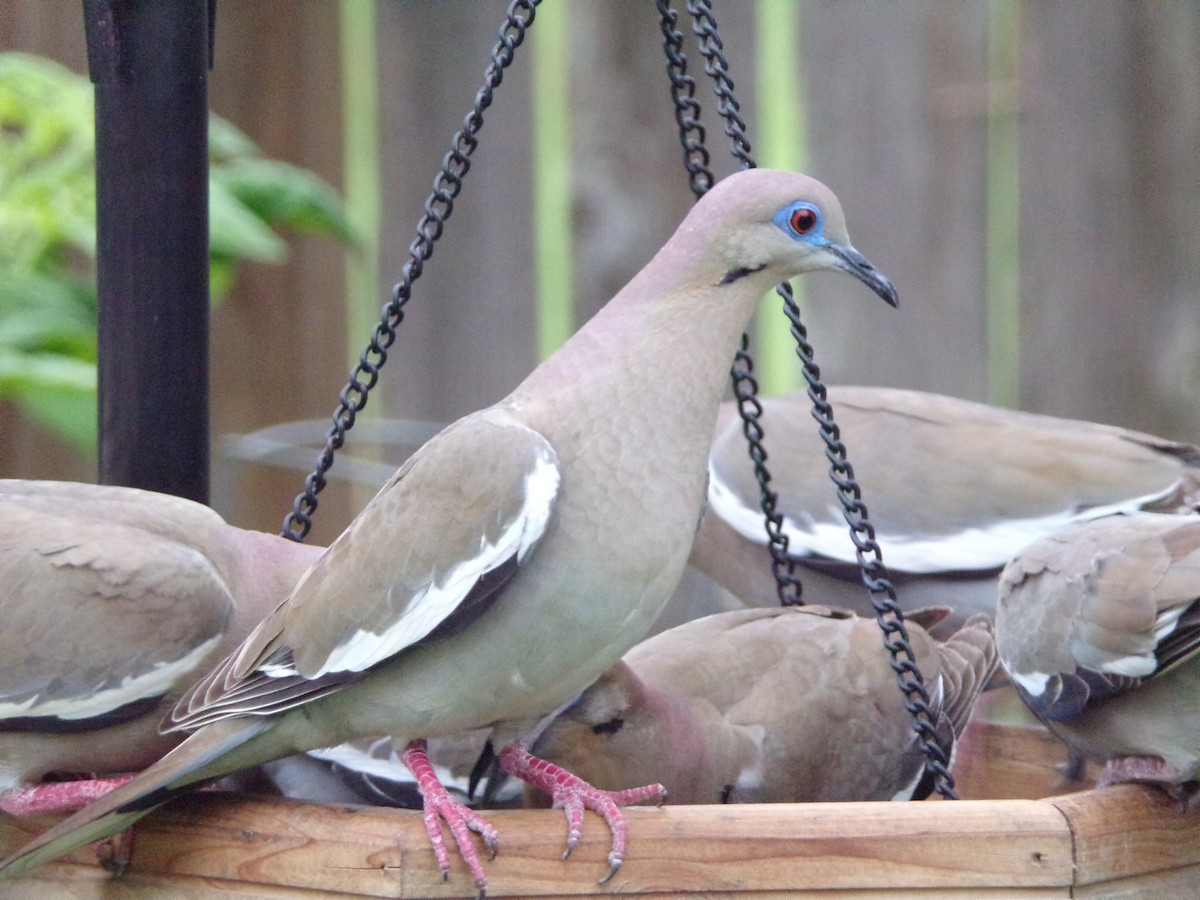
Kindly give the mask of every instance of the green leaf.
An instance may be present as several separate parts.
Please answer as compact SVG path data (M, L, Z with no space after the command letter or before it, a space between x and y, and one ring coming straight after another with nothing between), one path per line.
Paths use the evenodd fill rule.
M215 255L245 258L263 262L277 263L285 260L289 252L286 243L271 230L255 212L239 200L235 194L225 187L220 178L214 172L214 177L210 178L210 252Z
M32 420L37 422L69 446L83 453L95 453L98 440L98 408L96 391L52 388L33 393L19 393L13 398L21 412Z
M240 157L256 157L261 155L261 151L251 139L229 121L214 114L210 114L208 129L209 157L213 164L219 164L223 161Z
M284 225L308 232L333 234L349 243L355 242L356 238L341 199L327 183L312 173L280 161L258 158L245 158L231 161L213 172L211 176L263 220L274 226Z
M96 384L96 368L94 364L52 353L22 353L0 348L0 387L12 390L34 392L47 389L94 391Z
M0 393L73 446L94 451L96 438L96 345L94 129L94 91L88 79L46 59L27 54L0 52ZM210 292L215 301L229 291L241 260L279 263L288 256L288 246L272 227L286 227L334 235L349 243L354 239L342 204L334 190L310 172L264 158L252 140L227 120L210 114Z
M0 394L15 401L22 413L39 422L76 449L87 452L95 450L97 438L97 415L96 370L94 365L55 354L29 354L11 353L0 347Z
M209 281L211 303L216 304L223 300L231 289L235 281L237 269L237 261L230 257L219 254L210 254Z

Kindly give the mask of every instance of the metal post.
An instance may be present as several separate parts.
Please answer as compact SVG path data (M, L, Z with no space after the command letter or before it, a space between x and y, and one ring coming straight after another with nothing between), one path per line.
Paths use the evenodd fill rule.
M207 91L215 0L83 0L89 69L95 88L97 211L99 434L99 482L135 486L207 501L209 489L208 313L209 309Z

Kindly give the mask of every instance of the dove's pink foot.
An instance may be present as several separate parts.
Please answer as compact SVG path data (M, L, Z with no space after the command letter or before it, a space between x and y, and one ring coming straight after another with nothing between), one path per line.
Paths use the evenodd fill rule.
M424 803L424 823L444 879L448 879L450 867L449 855L442 832L440 820L444 819L450 828L461 856L471 871L481 898L486 888L486 875L470 836L470 831L479 832L494 858L498 848L498 833L490 823L475 811L451 798L439 780L429 760L425 740L418 740L410 743L400 758L416 778Z
M15 816L77 812L132 778L132 775L113 778L48 782L25 788L16 788L0 795L0 811ZM127 829L109 839L94 842L92 846L102 866L117 875L124 871L132 857L134 842L134 829Z
M1189 781L1190 773L1180 771L1157 756L1129 756L1114 758L1108 761L1097 783L1098 788L1121 783L1136 782L1158 784L1170 797L1181 802L1184 812L1200 807L1200 792L1194 782Z
M14 816L20 816L77 811L129 780L132 775L109 779L88 779L43 783L30 787L13 789L0 795L0 810Z
M627 825L619 808L652 799L660 801L666 797L666 790L660 783L614 792L599 789L562 768L531 754L524 743L514 742L501 749L498 759L500 765L505 771L542 790L551 797L553 808L564 809L568 822L568 837L563 859L567 858L580 839L584 809L593 809L606 821L612 834L612 848L608 858L610 869L599 883L604 883L615 875L623 860L627 842Z

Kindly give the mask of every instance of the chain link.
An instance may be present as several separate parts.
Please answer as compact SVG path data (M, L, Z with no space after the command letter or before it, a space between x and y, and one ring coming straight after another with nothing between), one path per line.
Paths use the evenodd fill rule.
M864 584L867 588L904 701L926 757L926 767L939 794L957 800L946 751L938 739L927 690L910 643L894 586L890 582L859 485L856 481L811 347L789 284L778 287L813 405L812 414L820 428L833 481L847 522ZM774 571L781 602L799 602L800 589L777 508L778 495L770 489L760 416L762 412L745 334L732 371L734 388L759 486ZM707 74L712 80L733 156L747 169L755 166L714 17L708 0L686 0ZM686 153L697 154L703 146L703 130L699 123L699 105L694 99L694 82L686 74L686 59L670 0L657 0L676 109ZM682 115L675 86L685 80L691 84L687 116ZM696 123L688 138L682 135L685 120ZM704 190L712 185L711 173Z
M471 157L478 144L478 134L483 124L483 113L493 103L493 95L534 17L540 0L514 0L510 4L481 87L475 96L472 108L463 121L463 127L453 136L451 149L442 160L442 168L435 179L433 191L424 204L424 213L417 226L417 236L409 247L409 258L402 268L401 281L394 286L390 301L381 309L381 318L339 396L339 403L332 416L332 425L313 471L306 479L304 490L295 498L292 509L284 519L281 535L295 541L304 541L311 529L313 516L318 506L317 494L326 486L325 474L333 465L335 451L343 446L346 433L353 427L357 413L365 407L369 391L375 386L404 315L404 308L411 297L412 284L422 273L424 264L432 255L435 243L442 234L471 163Z

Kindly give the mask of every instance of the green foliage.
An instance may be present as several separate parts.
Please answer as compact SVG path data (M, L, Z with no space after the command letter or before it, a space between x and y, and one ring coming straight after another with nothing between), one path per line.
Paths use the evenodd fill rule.
M48 60L21 53L0 53L0 394L70 444L86 451L96 445L96 342L94 129L92 88L88 80ZM331 187L308 171L263 157L251 140L224 119L209 116L211 295L218 301L232 285L239 261L278 263L287 258L288 246L276 230L283 228L332 235L350 244L355 239L341 200Z

